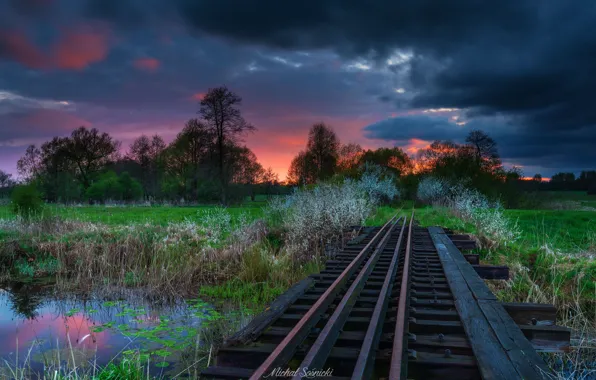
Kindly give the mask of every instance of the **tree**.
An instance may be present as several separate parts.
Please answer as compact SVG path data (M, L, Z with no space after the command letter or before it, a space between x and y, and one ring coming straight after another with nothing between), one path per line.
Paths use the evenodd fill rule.
M273 187L278 185L279 183L279 175L273 171L272 167L267 167L269 168L265 169L262 175L262 182L261 182L264 188L264 192L267 197L269 197L271 193L271 191Z
M496 143L491 137L481 130L473 130L468 135L465 141L473 147L475 153L476 161L479 165L487 166L492 168L496 166L500 167L501 164Z
M339 154L340 142L332 128L322 123L317 123L310 128L306 150L299 152L297 156L292 160L288 173L287 182L293 184L311 184L321 180L327 179L333 176L337 170L337 165Z
M18 160L17 165L17 170L19 174L26 180L30 180L39 175L39 173L41 170L41 151L34 145L29 145L27 148L24 156Z
M128 157L140 165L142 172L142 182L146 195L156 197L159 191L159 161L166 147L164 140L158 135L150 137L143 135L134 140L134 141L130 146Z
M288 184L295 185L302 185L311 184L316 182L316 178L314 174L315 170L312 164L314 160L312 160L309 152L304 151L300 151L293 159L288 170L287 179Z
M538 173L533 176L532 180L536 182L542 182L542 175Z
M170 179L169 185L170 191L174 190L174 185L177 181L180 190L175 193L185 193L188 198L192 199L196 199L199 186L199 179L205 176L209 172L214 138L212 131L203 123L197 119L190 119L182 130L164 152L164 160L163 164Z
M337 169L341 172L351 172L357 169L364 151L360 145L354 143L350 143L345 145L342 144L339 149L338 154Z
M12 179L12 174L7 173L1 170L0 171L0 188L4 188L11 187L14 185L14 181Z
M231 145L227 142L234 143L239 141L242 134L257 130L254 126L249 123L242 117L241 112L238 107L242 101L241 97L222 86L223 87L210 88L207 93L200 101L200 113L208 129L215 137L215 142L221 190L221 199L223 204L226 204L226 199L229 177L225 172L225 162L227 153L226 148Z
M82 186L84 190L88 189L91 185L95 175L117 156L119 146L119 142L115 141L108 133L101 133L95 128L89 129L81 127L72 132L71 136L66 140L64 149L68 158L72 161L75 166L75 176Z
M339 140L332 128L322 123L313 125L310 131L307 146L308 157L312 162L311 167L315 170L314 177L318 180L322 180L330 178L335 172L337 166L337 162L339 154Z
M375 150L369 150L365 151L360 160L363 163L373 163L383 167L389 169L399 176L408 173L412 171L412 165L409 157L400 147L395 147L391 148L379 148Z

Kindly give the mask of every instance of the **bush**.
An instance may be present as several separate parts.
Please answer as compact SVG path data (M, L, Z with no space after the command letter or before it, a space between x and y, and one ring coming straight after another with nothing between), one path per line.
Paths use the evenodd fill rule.
M11 209L15 214L27 219L40 214L43 208L43 201L40 193L34 185L24 185L20 186L17 186L13 191L11 195Z
M364 167L359 181L355 182L355 184L359 190L367 194L370 201L375 204L386 203L390 202L400 196L399 190L395 185L395 177L382 168L381 166L367 163Z
M294 254L314 256L322 254L327 244L335 244L339 242L345 229L354 225L361 225L374 209L374 205L360 188L352 181L347 181L340 185L321 184L312 190L302 189L287 197L274 199L270 203L268 211L272 224L282 226L286 232L286 241L289 251Z
M104 202L109 200L116 201L132 201L140 199L142 197L143 193L142 185L136 180L130 176L127 172L123 172L119 177L114 171L109 171L103 175L87 189L86 194L87 198L92 201Z
M448 208L454 214L466 222L472 223L475 227L483 245L490 247L495 247L499 245L507 245L517 240L520 234L516 223L511 223L502 212L502 205L498 202L492 202L484 195L475 189L471 189L460 183L452 183L446 180L433 177L426 177L420 181L417 196L421 201Z

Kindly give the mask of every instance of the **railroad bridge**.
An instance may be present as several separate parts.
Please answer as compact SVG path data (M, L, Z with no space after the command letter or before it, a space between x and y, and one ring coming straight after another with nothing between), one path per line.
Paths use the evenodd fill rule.
M549 377L549 369L537 351L565 351L569 349L570 330L556 325L556 309L553 305L499 302L482 279L508 279L508 267L480 265L478 255L461 253L476 246L468 235L454 235L451 231L436 227L423 228L416 225L413 212L410 218L395 216L383 226L366 228L331 260L327 261L325 270L301 281L282 295L243 329L228 339L217 355L215 364L202 372L201 378L238 379L284 378L365 379L541 379Z

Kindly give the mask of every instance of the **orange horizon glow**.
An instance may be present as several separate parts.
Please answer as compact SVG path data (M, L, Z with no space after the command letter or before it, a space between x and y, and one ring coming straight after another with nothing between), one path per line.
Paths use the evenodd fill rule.
M532 177L525 176L525 177L520 178L525 181L531 181L535 179ZM551 178L547 178L543 177L542 179L541 177L541 182L549 182Z

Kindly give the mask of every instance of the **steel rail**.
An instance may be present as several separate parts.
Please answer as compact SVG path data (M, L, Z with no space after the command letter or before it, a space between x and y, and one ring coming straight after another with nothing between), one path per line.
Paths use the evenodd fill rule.
M408 236L405 253L399 298L392 352L390 367L389 380L398 380L407 378L407 344L406 323L408 323L408 299L410 283L409 279L411 250L412 248L414 212L412 210L408 231Z
M290 361L298 346L308 335L313 326L318 322L323 314L335 298L343 286L359 267L366 257L370 249L377 243L379 239L390 224L393 223L398 214L395 214L379 231L351 262L308 311L275 349L259 367L255 371L250 378L252 380L258 380L270 373L275 368L286 364Z
M312 370L321 369L328 357L362 289L364 285L382 253L399 221L404 218L399 218L388 230L376 248L374 252L360 271L330 317L298 368ZM298 371L292 379L299 380L307 375L306 371Z
M395 250L385 279L371 318L371 322L368 328L351 378L357 380L370 378L373 370L376 357L376 351L378 347L389 302L390 295L393 289L393 285L398 268L403 237L407 222L407 218L404 218L403 223Z

